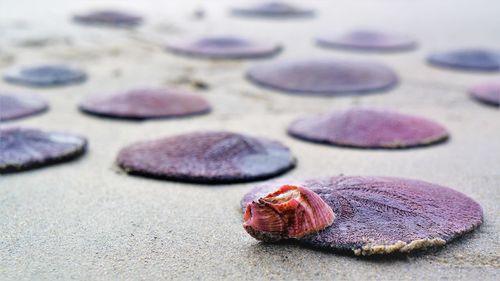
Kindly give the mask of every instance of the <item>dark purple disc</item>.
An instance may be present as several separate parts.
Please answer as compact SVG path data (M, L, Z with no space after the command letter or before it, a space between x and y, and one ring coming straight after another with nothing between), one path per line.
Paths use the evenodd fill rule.
M115 27L122 27L126 28L135 27L143 23L143 18L137 15L122 11L114 10L97 10L99 11L94 11L83 14L80 14L73 16L73 20L78 23L88 25L108 26Z
M48 109L48 105L46 101L38 96L31 94L24 94L0 93L0 121L4 121L17 119L33 115L44 112Z
M255 42L243 38L228 36L220 36L218 37L206 37L193 40L189 40L168 44L166 49L172 52L188 56L199 57L213 59L236 59L259 58L268 57L276 55L281 49L280 47L274 44L267 43Z
M412 49L416 47L416 43L414 39L408 36L401 34L385 32L373 30L355 30L350 32L338 35L318 37L317 41L318 45L326 47L341 48L370 51L403 51Z
M117 158L117 164L128 173L177 181L207 183L228 183L250 181L268 178L281 174L293 168L295 161L288 148L276 141L260 138L256 138L229 132L196 132L133 144L121 150Z
M66 65L58 64L44 64L40 65L35 65L15 67L10 69L5 73L4 78L6 81L11 83L34 87L40 87L63 86L63 85L80 83L86 80L86 74L81 70Z
M8 128L6 129L0 129L0 173L6 173L22 171L68 161L78 157L85 152L87 142L85 138L73 134L54 132L48 132L34 129L22 128Z
M251 68L247 73L249 80L263 87L291 93L301 93L311 95L337 95L378 91L386 90L395 86L398 81L396 74L389 68L380 64L369 62L326 59L312 59L308 60L285 60L262 63Z
M94 96L87 99L80 104L80 109L87 113L105 117L131 119L146 119L176 117L187 116L206 113L210 111L210 106L206 100L199 96L183 92L179 90L165 89L137 89L106 96Z
M381 110L355 108L350 110L335 112L313 117L300 118L291 123L288 129L289 134L298 138L314 142L324 143L341 146L365 148L404 148L434 144L447 139L448 134L445 128L438 124L430 120L419 117Z
M290 18L307 17L311 17L315 14L314 10L298 7L284 2L274 1L269 1L271 2L266 2L252 5L247 7L240 7L231 9L232 14L239 16L257 17L270 18Z
M500 104L500 80L496 81L483 82L472 87L469 91L471 96L476 99L484 103L499 106Z
M428 62L434 65L444 67L464 70L479 71L500 71L500 50L478 49L459 49L457 50L452 50L432 53L428 58Z
M463 194L446 187L420 181L400 178L378 177L352 177L334 177L304 180L289 180L283 179L267 182L256 187L244 196L241 202L243 209L249 203L277 189L284 184L301 186L306 187L317 193L334 211L335 217L333 224L321 232L304 237L296 240L300 243L324 249L352 252L357 255L387 254L400 252L405 253L429 247L440 246L464 234L473 230L482 224L483 216L482 210L479 204Z

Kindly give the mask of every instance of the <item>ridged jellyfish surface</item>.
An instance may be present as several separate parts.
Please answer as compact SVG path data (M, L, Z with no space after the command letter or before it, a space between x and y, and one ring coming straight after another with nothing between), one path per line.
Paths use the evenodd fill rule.
M500 106L500 80L496 81L492 81L484 82L477 84L470 88L469 92L472 97L484 103L496 106Z
M4 121L13 120L30 116L38 114L43 112L48 109L48 105L46 101L40 97L36 95L23 93L24 94L16 93L17 94L9 93L0 93L0 121Z
M311 17L315 14L314 10L300 7L296 6L283 2L275 1L267 2L260 3L245 7L238 7L231 10L232 14L239 16L270 18L280 19L281 18L296 18Z
M80 83L86 80L87 76L82 70L62 64L44 64L40 65L20 66L9 69L4 75L4 80L11 83L34 87L41 87L62 86L64 85Z
M141 16L133 14L128 12L116 10L98 10L76 15L72 18L75 22L86 25L106 26L115 27L121 27L126 28L135 27L143 23L143 19Z
M258 42L238 37L230 36L213 36L211 37L205 37L192 40L187 40L175 42L167 44L167 50L179 54L188 56L212 59L246 59L270 57L276 55L281 49L277 44Z
M268 62L259 64L249 69L247 76L249 80L260 86L271 89L291 93L299 93L307 95L320 95L331 96L347 94L359 94L369 92L381 91L389 89L395 86L398 81L396 74L389 68L383 65L376 63L360 61L339 60L329 59L323 59L295 60L284 60Z
M357 255L389 254L394 253L406 253L425 248L441 246L458 237L479 227L483 221L483 214L481 206L475 201L461 193L449 188L421 181L401 178L379 177L340 176L305 180L289 180L283 179L266 182L254 188L244 196L241 202L242 208L274 191L279 187L286 184L306 187L318 194L332 209L335 216L332 224L322 231L295 240L299 243L322 249L351 252Z
M401 51L410 50L416 47L416 43L414 39L409 36L401 34L381 31L373 30L355 30L347 33L330 36L321 36L317 38L317 44L324 47L341 48L368 51Z
M428 56L428 62L436 66L463 70L478 71L500 71L500 50L484 49L456 49L447 51L435 52Z
M288 133L297 138L309 141L334 145L341 146L364 148L405 148L429 145L441 142L448 138L448 131L442 126L433 121L420 117L414 116L388 111L376 109L358 108L353 109L335 112L312 117L300 118L292 122L288 129Z
M78 157L84 153L86 148L87 142L85 138L73 134L57 132L50 132L26 128L6 128L0 130L0 173L6 173L22 171L68 161Z
M177 181L205 183L228 183L250 181L268 178L281 174L293 168L295 164L295 160L289 149L279 142L262 138L257 138L229 132L207 131L190 133L148 141L136 143L126 147L119 152L117 159L117 164L128 173L133 174Z
M80 104L80 109L85 112L94 115L113 118L132 119L141 119L164 118L188 116L210 112L210 106L206 100L199 96L178 90L170 89L135 89L116 94L103 96L98 95L88 98Z

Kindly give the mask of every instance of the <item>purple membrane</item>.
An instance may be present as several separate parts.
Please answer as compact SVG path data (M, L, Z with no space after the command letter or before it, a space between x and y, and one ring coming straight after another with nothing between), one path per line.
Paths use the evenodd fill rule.
M138 26L143 23L143 18L137 15L122 11L114 10L100 10L96 11L93 11L83 14L74 15L73 19L75 22L86 25L107 26L114 27L118 27L129 28Z
M500 105L500 80L496 81L492 81L484 82L477 84L470 88L469 92L471 96L477 100L487 104L498 106Z
M35 129L21 128L7 128L5 129L0 129L0 164L0 173L7 173L23 171L31 169L68 161L76 158L85 153L87 142L85 138L72 134L56 132L48 132Z
M166 49L174 53L188 56L215 59L246 59L270 57L276 55L281 49L279 46L272 44L251 41L243 38L228 36L216 36L212 37L205 37L192 40L187 40L168 44Z
M475 71L500 71L500 50L480 49L475 49L460 49L438 52L433 53L428 56L428 62L433 65L443 67L455 69Z
M285 184L309 188L321 197L332 209L335 215L334 223L322 231L296 240L296 242L321 249L348 252L358 255L388 254L395 253L406 253L425 248L441 246L462 235L475 229L483 223L483 213L480 205L470 198L461 193L449 188L421 181L401 178L379 177L340 176L315 179L301 180L291 180L283 179L266 182L254 188L244 196L241 202L241 206L244 210L246 205L276 190Z
M0 121L5 121L18 119L38 114L43 112L48 109L48 104L45 100L40 97L36 95L23 93L24 94L0 93Z
M267 2L256 4L250 6L233 8L231 11L233 15L249 17L272 18L278 19L281 18L297 18L310 17L314 16L315 12L314 10L300 7L296 6L283 2L275 1L270 1L272 2Z
M271 89L291 93L300 93L310 95L324 95L331 96L357 93L357 94L370 92L387 90L395 86L398 81L396 74L389 68L381 64L369 62L342 60L326 59L290 60L281 60L259 64L249 69L247 76L249 80L260 86Z
M250 181L268 178L284 173L294 167L295 161L288 148L276 141L227 132L196 132L150 141L140 142L126 147L119 152L117 159L117 164L128 173L133 174L176 181L206 183L228 183Z
M66 65L58 64L44 64L40 65L22 66L12 68L7 71L4 76L4 80L11 83L34 87L47 87L60 86L80 83L86 80L87 76L83 71Z
M448 135L447 130L440 125L430 120L419 117L389 111L358 108L348 110L335 112L312 117L300 118L291 123L288 129L288 133L293 136L304 140L341 146L364 148L405 148L428 145L438 143L447 139Z
M317 44L324 47L341 48L366 51L404 51L414 49L416 46L416 41L409 36L401 34L372 30L355 30L350 32L338 35L328 36L322 36L317 38Z
M80 109L85 112L91 114L104 117L128 119L141 119L164 118L188 116L207 113L210 111L210 106L206 100L199 96L178 90L170 89L135 89L116 94L104 96L94 96L87 99L80 104Z

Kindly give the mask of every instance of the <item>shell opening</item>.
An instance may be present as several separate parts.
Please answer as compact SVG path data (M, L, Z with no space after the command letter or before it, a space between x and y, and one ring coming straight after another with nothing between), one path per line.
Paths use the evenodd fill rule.
M293 238L297 239L307 235L315 233L327 227L332 224L335 216L332 209L323 200L319 195L304 187L286 185L281 187L276 191L248 204L245 211L244 218L245 221L243 225L245 229L250 235L259 240L270 242L286 239Z

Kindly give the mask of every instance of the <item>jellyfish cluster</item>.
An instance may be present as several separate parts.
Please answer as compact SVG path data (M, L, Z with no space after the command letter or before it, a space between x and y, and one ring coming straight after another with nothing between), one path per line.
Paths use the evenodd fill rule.
M244 227L252 236L265 241L289 239L315 247L351 252L357 255L387 254L440 246L478 227L483 220L481 207L472 199L452 189L421 181L386 177L337 177L298 180L281 179L258 185L243 197ZM214 34L171 40L164 45L165 55L181 56L193 60L256 60L243 74L248 83L270 94L297 95L310 98L320 97L335 99L345 96L356 96L362 99L365 95L389 91L404 82L390 65L372 60L333 59L329 57L292 58L280 56L288 50L286 45L236 35ZM200 129L196 131L172 136L159 135L156 139L146 139L123 147L117 154L115 163L125 174L199 184L225 184L264 180L284 174L295 168L300 161L284 143L265 137L242 134L229 131ZM381 149L390 150L415 149L445 143L451 136L446 127L433 120L387 109L353 107L342 111L319 112L314 116L299 116L282 130L290 136L312 146L318 144L349 149ZM100 118L165 122L175 122L182 117L191 116L198 118L217 110L217 104L211 104L200 94L170 85L163 87L149 85L141 88L119 89L112 93L94 95L82 100L78 106L80 113ZM88 140L83 136L65 132L46 131L41 128L0 127L0 173L16 173L73 160L85 154ZM425 44L410 35L378 29L357 29L335 34L320 34L311 41L325 51L346 51L366 53L395 53L410 52ZM29 89L36 88L77 87L94 78L69 60L62 62L12 66L2 74L5 81ZM482 72L500 72L500 50L485 47L465 48L434 51L427 56L427 66L467 73ZM227 15L245 20L255 20L273 24L278 21L311 20L321 15L312 8L296 6L282 2L271 2L231 8ZM48 102L28 90L18 93L0 91L0 122L4 123L41 114L49 110ZM117 9L85 12L71 16L72 23L95 28L140 29L146 22L143 16ZM470 86L469 95L485 106L499 107L500 101L500 79Z

